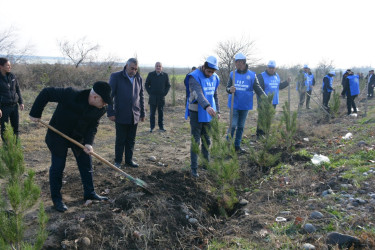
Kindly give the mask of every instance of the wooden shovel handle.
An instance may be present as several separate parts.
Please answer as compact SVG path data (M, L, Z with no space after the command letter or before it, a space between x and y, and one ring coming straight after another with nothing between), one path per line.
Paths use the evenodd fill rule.
M113 169L119 172L127 178L134 182L137 180L131 176L115 166L111 163L94 152L89 153L99 160ZM85 149L85 146L73 139L56 129L47 123L41 120L39 122L45 126L49 129L63 137L74 144L83 149Z

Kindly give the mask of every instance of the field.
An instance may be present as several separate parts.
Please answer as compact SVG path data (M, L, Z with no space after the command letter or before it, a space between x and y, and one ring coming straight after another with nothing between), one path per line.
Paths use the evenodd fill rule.
M65 214L53 210L49 192L48 171L50 163L50 154L44 142L46 127L29 122L28 112L37 93L25 91L26 109L21 115L21 136L26 166L36 171L38 184L42 190L41 200L44 202L49 219L48 226L49 236L43 249L301 249L305 243L310 243L318 249L327 249L327 235L334 231L359 238L362 245L355 248L371 249L375 247L374 213L375 199L370 197L375 187L374 176L370 170L375 168L374 133L375 100L369 100L367 116L363 118L364 94L357 101L360 111L357 118L346 117L345 99L341 99L340 111L335 118L326 119L318 104L311 100L311 110L303 109L298 118L298 126L293 153L286 153L282 140L273 150L282 153L280 162L266 172L259 171L259 167L251 161L248 153L238 156L241 176L233 185L241 203L237 203L227 217L220 215L214 191L217 186L208 170L199 169L200 178L194 180L190 175L190 128L189 121L184 120L184 88L179 75L175 106L171 105L171 92L167 98L165 113L166 133L159 132L149 133L149 120L139 124L135 148L135 161L141 165L138 169L123 168L125 172L146 182L152 188L153 194L147 194L115 171L94 159L94 182L97 193L111 197L109 202L85 204L78 169L70 152L64 173L63 198L69 209ZM115 131L113 123L103 116L95 142L94 149L97 154L113 163L114 157ZM254 110L249 113L243 140L244 147L259 150L259 144L255 136L257 114ZM229 124L229 110L227 106L227 95L222 85L220 89L221 123ZM25 216L29 227L26 236L27 240L33 241L37 206ZM331 161L320 166L313 165L310 160L314 154L321 154L329 157ZM287 99L288 91L283 89L276 113L276 124L280 120L283 104ZM297 110L297 93L292 85L291 90L291 110ZM43 114L43 120L48 121L54 109L54 104L49 104ZM313 211L321 212L323 217L315 220L310 218ZM313 233L306 230L306 224L313 224L316 229ZM341 139L350 131L354 137L349 140ZM361 199L367 201L354 206L353 199ZM322 195L327 189L331 195ZM344 194L352 195L350 201ZM320 92L317 86L315 92Z

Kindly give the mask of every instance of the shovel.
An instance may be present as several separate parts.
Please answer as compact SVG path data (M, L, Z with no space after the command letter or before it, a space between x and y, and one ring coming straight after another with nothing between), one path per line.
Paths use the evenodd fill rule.
M132 182L143 189L146 193L151 194L153 193L147 189L147 184L143 181L141 179L135 178L118 168L111 163L94 152L89 153L92 155L103 163L120 173ZM86 147L84 146L75 140L69 137L53 127L45 122L41 120L40 119L40 123L47 127L49 129L63 137L74 144L83 149Z

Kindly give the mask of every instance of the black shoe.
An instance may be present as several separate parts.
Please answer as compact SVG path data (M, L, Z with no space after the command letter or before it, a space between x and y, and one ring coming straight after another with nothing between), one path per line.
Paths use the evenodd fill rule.
M95 193L96 194L92 194L86 197L84 197L84 200L94 200L103 201L107 201L108 199L108 197L102 196L99 195Z
M57 211L62 212L64 212L68 210L68 207L61 201L57 202L54 202L54 207Z
M132 161L128 162L126 162L126 166L136 168L140 167L139 166L136 162Z
M121 169L121 163L119 163L115 162L114 165L116 167L120 169Z
M153 131L153 129L149 129L151 130L148 132L152 133Z
M163 128L159 128L159 131L164 132L165 132L167 131Z
M191 169L191 173L192 177L198 178L199 176L198 171L197 173L197 169Z
M239 146L237 147L235 147L235 151L240 154L244 153L248 152L247 151Z

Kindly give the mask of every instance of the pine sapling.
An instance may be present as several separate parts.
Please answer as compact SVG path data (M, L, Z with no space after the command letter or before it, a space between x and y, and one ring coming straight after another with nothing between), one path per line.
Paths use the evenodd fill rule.
M33 247L31 243L23 242L24 234L26 227L24 221L24 217L26 213L32 206L36 204L40 196L40 188L34 183L35 172L31 170L26 171L24 164L24 159L22 150L19 139L14 135L12 127L7 122L4 136L5 140L3 146L0 150L0 178L5 178L5 192L0 189L0 249L41 249L47 237L46 226L47 218L42 202L39 209L39 230ZM6 193L5 197L2 195Z
M258 110L258 125L259 129L263 131L263 135L259 138L260 146L260 150L258 151L251 149L250 159L254 161L263 171L269 167L274 165L278 161L280 157L280 153L276 154L272 154L269 152L276 144L276 132L274 126L272 126L275 114L275 109L272 103L273 98L273 94L266 96L261 96L260 104Z
M217 200L218 198L219 209L222 215L227 216L227 211L232 210L234 206L238 201L236 192L233 184L239 177L239 167L238 158L233 143L229 143L226 139L226 132L224 124L220 123L217 118L213 118L210 123L211 127L209 133L211 140L209 152L210 152L210 159L206 160L203 156L203 154L199 152L199 147L197 143L195 143L194 139L192 140L194 152L200 155L201 162L205 165L215 181ZM208 146L208 142L203 139L202 141L203 145Z
M290 110L289 103L287 102L286 101L283 107L283 111L281 120L280 125L280 131L282 138L285 140L286 144L286 148L290 153L293 149L294 140L293 140L295 133L296 135L297 127L297 112L295 111L292 113ZM285 127L281 129L281 127L284 123Z

